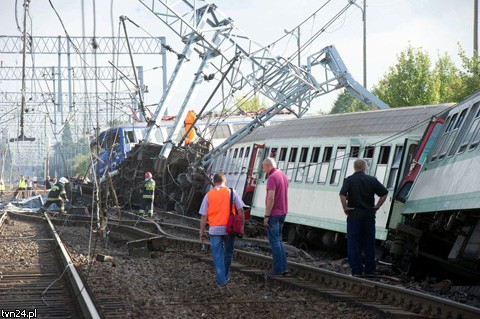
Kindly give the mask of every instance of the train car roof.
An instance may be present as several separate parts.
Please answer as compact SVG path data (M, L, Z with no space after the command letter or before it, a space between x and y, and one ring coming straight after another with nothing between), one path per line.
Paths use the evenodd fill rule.
M410 134L419 135L423 134L427 121L433 117L447 111L452 104L438 104L432 105L395 108L383 110L374 110L361 112L311 116L298 119L288 120L276 125L266 127L258 128L240 142L286 139L320 137L335 137L345 136L354 137L388 135L410 130Z
M221 123L217 125L238 124L247 124L255 118L255 115L244 115L240 116L236 115L235 116L231 116L225 119L214 118L210 119L205 118L198 121L198 125L205 125L208 121L210 126L216 126L218 121ZM143 122L141 123L125 124L121 124L117 126L113 127L108 127L101 130L100 136L102 136L109 132L115 131L119 129L146 128L147 124ZM279 122L295 118L294 114L279 114L269 121L272 122ZM162 120L158 126L165 127L169 127L173 125L173 120Z

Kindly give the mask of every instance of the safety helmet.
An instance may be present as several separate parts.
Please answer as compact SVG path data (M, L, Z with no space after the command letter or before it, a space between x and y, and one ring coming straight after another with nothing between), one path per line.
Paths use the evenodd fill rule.
M145 175L145 179L151 179L152 178L152 174L150 172L146 172Z
M62 176L59 180L59 183L64 184L69 183L69 180L67 178L63 177Z

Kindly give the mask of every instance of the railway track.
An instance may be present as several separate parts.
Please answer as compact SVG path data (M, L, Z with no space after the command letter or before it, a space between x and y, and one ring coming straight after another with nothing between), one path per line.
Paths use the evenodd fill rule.
M38 217L25 216L4 212L0 219L0 309L2 317L47 318L101 318L92 298L86 289L65 248L48 216Z
M316 295L341 300L376 311L380 317L391 318L440 318L473 319L480 318L480 309L428 294L363 278L354 277L296 262L289 261L289 268L293 275L292 277L264 277L265 271L271 268L272 260L269 256L240 249L236 249L233 268L260 280L265 280L272 285L278 285L293 289L307 290ZM113 226L114 231L134 233L140 238L152 237L130 243L132 252L141 251L164 250L187 250L198 251L194 255L203 261L211 261L211 257L207 254L200 252L207 247L206 243L197 240L161 235L156 230L163 228L151 222L150 231L138 229L130 225L130 222L120 222Z
M233 268L252 277L274 286L281 286L295 290L306 290L315 295L340 300L375 311L382 318L450 318L461 319L480 318L480 309L428 294L362 278L354 277L307 265L302 263L289 261L289 268L292 272L293 277L265 277L264 273L271 268L272 261L270 256L240 249L236 249ZM203 261L211 262L211 258L206 251L209 245L198 240L169 235L162 226L150 220L144 219L132 223L132 220L120 220L110 219L109 224L110 231L123 234L129 234L129 237L138 239L128 243L131 256L149 257L154 251L188 251L194 257ZM87 221L84 217L72 216L69 221L73 223L82 223Z

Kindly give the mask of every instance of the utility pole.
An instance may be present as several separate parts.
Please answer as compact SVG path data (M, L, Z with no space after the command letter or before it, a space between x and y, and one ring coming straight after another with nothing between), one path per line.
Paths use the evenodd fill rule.
M284 29L285 34L290 34L296 37L297 43L297 59L298 67L302 66L301 65L301 55L300 57L301 51L301 40L300 35L301 37L301 30L299 25L296 29L297 29L297 34L294 33L295 29L293 29L290 31L286 30L288 29Z
M354 5L359 8L362 12L363 30L363 87L367 89L367 63L366 34L366 0L363 0L363 8L356 3L355 0L350 0L350 3Z
M26 85L25 81L26 73L25 75L26 55L26 39L27 35L26 28L27 12L29 3L25 0L24 1L24 7L23 30L23 40L22 63L22 86L21 91L22 95L21 100L21 106L20 127L21 131L20 133L19 140L25 138L24 133L24 116L26 100L26 96L25 98L26 92L25 93L26 88L25 85Z
M473 44L474 44L473 53L474 57L477 56L478 56L478 22L478 0L474 0L474 26L473 35L474 39Z
M367 51L366 45L367 47L366 38L366 0L363 0L363 9L362 13L363 23L363 84L364 88L367 88L367 59Z

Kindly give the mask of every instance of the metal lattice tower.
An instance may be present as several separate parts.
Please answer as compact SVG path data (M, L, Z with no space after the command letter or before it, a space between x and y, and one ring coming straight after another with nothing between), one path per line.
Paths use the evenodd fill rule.
M14 160L18 167L42 166L47 147L51 147L60 136L65 124L69 123L75 139L93 133L97 118L101 128L113 123L130 122L139 110L135 96L137 92L129 82L132 74L132 66L98 65L95 70L92 65L91 37L67 37L36 36L27 38L27 49L28 61L33 61L34 56L38 56L34 67L26 66L26 79L29 87L26 93L25 135L36 137L36 142L25 142L20 145L9 145L11 152L17 155ZM0 109L2 128L1 132L2 143L13 137L18 135L20 102L22 94L16 90L22 74L22 66L5 66L2 61L0 68ZM133 57L150 56L155 60L155 68L162 69L161 81L165 87L167 67L165 49L166 42L164 37L128 37ZM98 47L95 53L104 57L128 54L127 39L112 37L96 37ZM12 56L21 54L23 49L23 36L0 36L0 54ZM140 93L146 88L143 75L143 66L137 66L136 70L140 79ZM112 90L114 80L125 84L121 91ZM94 81L98 81L98 98L92 89ZM87 57L87 63L82 62L82 57ZM82 86L86 84L91 87L87 90ZM42 61L50 61L47 65ZM97 101L100 107L96 108ZM125 89L127 83L129 88Z

